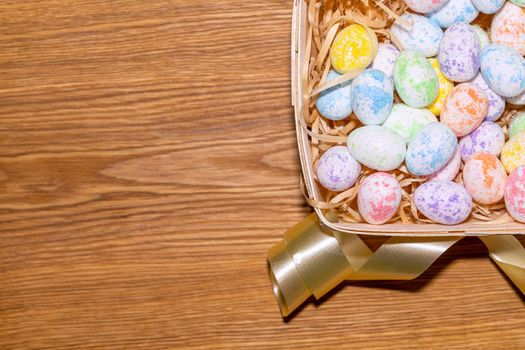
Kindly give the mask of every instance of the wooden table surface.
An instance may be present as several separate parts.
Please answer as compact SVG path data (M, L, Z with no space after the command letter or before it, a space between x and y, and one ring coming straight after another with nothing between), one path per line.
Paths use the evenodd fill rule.
M485 248L475 239L464 240L415 282L348 283L318 302L313 301L283 322L273 295L265 258L267 249L281 238L283 231L310 213L300 194L298 162L290 104L289 48L292 1L112 0L4 0L0 2L0 310L0 349L289 349L320 348L509 349L525 349L525 301L487 258Z

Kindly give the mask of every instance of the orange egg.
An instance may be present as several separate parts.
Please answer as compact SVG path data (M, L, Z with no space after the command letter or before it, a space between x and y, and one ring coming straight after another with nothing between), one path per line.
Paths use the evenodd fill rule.
M445 100L441 114L441 121L452 129L457 136L460 137L468 134L475 130L481 123L488 113L489 104L487 94L477 85L470 83L463 83L453 88Z

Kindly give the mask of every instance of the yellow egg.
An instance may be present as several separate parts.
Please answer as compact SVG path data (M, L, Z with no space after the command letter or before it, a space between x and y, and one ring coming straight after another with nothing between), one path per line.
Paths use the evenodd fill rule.
M338 33L333 42L330 51L331 63L334 69L340 73L345 74L354 71L364 70L373 60L377 53L378 44L376 35L370 30L358 24L352 24Z
M432 58L428 60L431 64L438 77L439 85L439 91L438 96L434 102L427 108L438 117L441 113L442 107L446 98L454 87L454 84L443 75L440 69L438 59Z
M511 138L505 145L502 151L501 160L504 166L508 173L510 173L518 167L525 165L525 131L523 131Z

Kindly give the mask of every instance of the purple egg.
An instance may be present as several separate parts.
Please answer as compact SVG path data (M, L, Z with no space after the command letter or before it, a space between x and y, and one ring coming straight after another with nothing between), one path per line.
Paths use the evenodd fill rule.
M483 122L478 128L471 133L461 138L459 145L463 161L465 161L474 154L480 152L487 152L497 157L500 155L505 143L505 137L502 128L497 124L493 122Z
M472 208L472 198L464 187L457 183L450 181L445 181L435 180L424 183L418 187L414 193L414 202L418 210L429 219L441 224L450 225L456 225L466 220L470 215Z
M438 55L438 59L442 73L450 80L457 82L465 82L475 77L479 70L480 66L480 42L474 29L468 24L460 22L456 23L446 30L440 45Z
M487 95L489 102L489 106L487 115L484 120L493 122L498 120L502 116L505 109L506 103L504 99L493 91L488 85L480 71L475 78L471 80L471 83L475 84L483 90Z
M317 177L322 186L329 190L336 192L343 191L350 188L356 183L361 171L361 165L351 156L347 146L334 146L327 150L321 157L318 163L317 170Z

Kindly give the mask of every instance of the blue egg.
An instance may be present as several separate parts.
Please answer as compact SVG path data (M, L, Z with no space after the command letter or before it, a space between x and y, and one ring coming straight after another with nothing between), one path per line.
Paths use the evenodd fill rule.
M393 98L394 88L391 79L382 71L375 69L367 69L352 82L351 101L353 111L359 120L366 125L380 125L386 120L390 113L393 105Z
M505 3L505 0L471 0L474 6L481 12L485 14L493 14L497 12Z
M435 12L428 14L432 20L442 28L448 28L453 24L458 22L471 23L479 14L479 12L470 0L454 0L449 2L439 10Z
M488 44L481 52L480 58L481 64L481 72L485 81L492 90L499 95L505 97L513 97L525 92L525 59L521 56L519 52L509 47L499 44Z
M328 119L336 121L344 119L351 115L352 111L351 100L351 81L349 81L321 92L316 102L317 109L322 116ZM340 74L333 70L327 74L327 82L342 76Z
M395 21L391 29L392 34L399 40L404 49L410 49L421 53L427 57L432 57L437 55L440 42L443 36L443 31L436 23L424 16L406 13L399 17L411 24L410 28L406 28L400 24L400 20Z
M435 122L427 125L420 130L409 144L406 156L406 166L410 173L419 176L423 176L430 175L440 170L447 165L454 155L458 144L457 138L453 131L445 125L439 122Z

